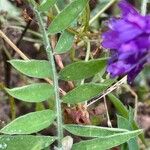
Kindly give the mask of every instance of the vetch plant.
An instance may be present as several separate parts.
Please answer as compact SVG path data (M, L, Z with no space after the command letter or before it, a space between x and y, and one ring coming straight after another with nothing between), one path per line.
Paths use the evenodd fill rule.
M129 107L129 109L114 95L111 92L124 83L125 77L119 81L110 77L109 74L114 77L127 75L129 82L134 80L134 79L148 61L150 42L150 16L146 15L142 15L134 8L124 0L118 3L122 12L121 19L112 18L108 23L109 30L103 34L102 47L111 49L113 55L109 58L108 53L102 53L97 59L92 50L92 25L101 14L113 4L116 0L102 1L103 6L94 18L90 12L89 0L69 0L67 4L63 1L51 0L45 0L38 2L34 0L29 0L29 4L33 10L36 19L32 21L37 23L39 27L40 36L47 58L46 60L29 59L20 49L19 50L1 30L0 35L19 55L23 59L12 59L8 61L17 71L28 77L37 79L38 83L34 83L35 80L21 87L9 88L4 88L7 93L12 97L25 103L43 104L45 101L49 104L47 108L43 107L39 110L25 114L13 120L4 127L0 129L0 149L15 150L19 150L23 148L25 150L40 150L44 149L65 150L103 150L110 149L119 145L122 150L126 150L139 149L138 141L139 139L146 145L143 132L138 126L134 117L136 111ZM90 107L94 102L93 108L98 104L94 103L101 98L107 99L114 105L117 115L117 127L102 127L95 124L90 115ZM68 64L64 67L61 54L66 54L69 59L70 64ZM43 134L42 130L49 129L55 130L56 129L55 133L47 136ZM63 80L71 89L66 92L59 84ZM75 53L81 50L84 54L84 60L77 59ZM111 123L106 102L104 101L107 114L107 122ZM78 141L72 138L75 136L80 137ZM72 122L67 118L73 117ZM148 3L144 3L143 8ZM65 4L61 7L59 6Z

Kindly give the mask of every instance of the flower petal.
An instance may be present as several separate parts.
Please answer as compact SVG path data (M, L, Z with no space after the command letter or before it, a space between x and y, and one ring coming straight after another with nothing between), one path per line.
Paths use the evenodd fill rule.
M121 8L122 12L122 17L119 19L112 18L109 22L107 26L111 29L102 35L103 39L102 45L107 48L110 48L113 53L113 54L108 63L107 69L107 73L108 71L112 77L114 77L127 74L128 78L128 82L131 82L143 68L144 64L148 62L148 58L147 56L150 51L150 16L143 16L138 13L133 7L124 0L119 3L119 7Z
M132 82L141 71L143 69L144 63L141 64L132 69L128 74L128 75L127 79L129 83Z
M109 72L112 78L113 77L114 77L126 74L128 71L129 69L130 71L130 66L131 68L130 64L126 64L122 61L117 61L117 62L110 64L107 68L107 72Z
M103 32L102 39L103 37L102 45L103 47L108 48L114 49L118 49L119 45L120 47L120 42L117 37L118 37L118 32L113 31L111 30L108 31L104 33Z
M122 12L123 17L128 15L129 13L135 15L139 14L138 13L136 9L134 9L132 5L128 3L127 2L126 0L122 0L118 5L120 8Z

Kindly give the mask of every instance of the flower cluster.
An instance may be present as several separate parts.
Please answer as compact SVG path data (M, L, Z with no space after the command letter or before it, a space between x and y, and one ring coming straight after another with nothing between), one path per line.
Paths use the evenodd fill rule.
M113 18L109 20L108 25L109 29L107 32L103 33L103 40L102 44L104 48L110 48L112 52L112 56L108 63L107 71L109 72L112 77L114 77L127 74L128 78L128 82L130 82L134 80L134 79L142 69L144 65L147 61L147 56L150 50L150 16L146 15L147 16L143 16L135 9L128 3L124 0L119 3L119 4L122 14L120 18L119 19Z

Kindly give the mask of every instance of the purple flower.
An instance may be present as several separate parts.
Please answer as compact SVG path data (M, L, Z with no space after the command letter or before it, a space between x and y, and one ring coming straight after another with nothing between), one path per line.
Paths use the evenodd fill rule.
M122 13L120 19L112 18L108 23L109 30L102 35L103 39L103 40L102 44L104 48L110 48L112 52L112 56L108 63L107 71L109 72L112 77L114 77L127 74L128 78L128 82L130 82L134 80L134 79L143 68L145 63L146 63L148 58L147 56L150 50L150 16L146 15L147 16L143 16L135 9L128 3L124 0L122 0L119 4L119 9L120 7Z

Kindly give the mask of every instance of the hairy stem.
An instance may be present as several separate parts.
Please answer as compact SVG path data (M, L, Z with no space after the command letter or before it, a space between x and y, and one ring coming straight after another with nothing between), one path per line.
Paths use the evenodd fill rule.
M58 147L61 148L62 148L62 143L61 141L63 137L63 129L62 116L61 103L59 94L58 77L56 70L56 68L53 54L52 49L50 45L49 39L45 29L43 21L40 13L35 9L35 13L36 13L37 20L39 24L40 29L43 35L43 40L46 52L50 63L52 68L53 78L54 91L55 95L56 104L57 120L57 125L58 141Z

